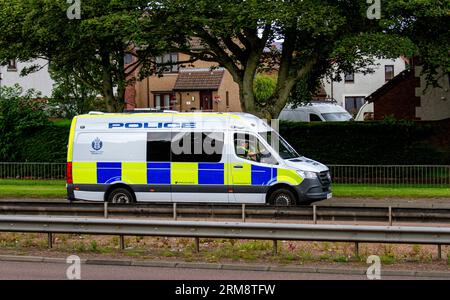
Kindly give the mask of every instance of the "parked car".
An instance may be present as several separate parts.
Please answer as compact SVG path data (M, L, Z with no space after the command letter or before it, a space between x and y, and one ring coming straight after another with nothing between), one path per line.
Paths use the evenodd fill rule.
M279 117L280 120L298 122L338 122L353 121L352 115L346 111L343 107L336 104L337 103L323 102L312 102L307 104L299 106L295 108L291 105L288 105L281 113Z

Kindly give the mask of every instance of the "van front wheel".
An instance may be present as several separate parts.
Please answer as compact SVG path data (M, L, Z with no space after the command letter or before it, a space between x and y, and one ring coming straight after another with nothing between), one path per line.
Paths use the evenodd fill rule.
M271 194L269 199L269 203L276 206L291 206L296 204L295 196L293 194L290 190L286 189L278 189Z
M118 188L111 191L111 192L108 197L108 201L109 203L120 204L132 204L134 201L133 195L127 189L123 188Z

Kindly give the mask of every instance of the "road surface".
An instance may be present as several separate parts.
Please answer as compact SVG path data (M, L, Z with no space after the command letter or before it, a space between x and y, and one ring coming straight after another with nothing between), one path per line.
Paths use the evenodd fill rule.
M81 264L81 279L92 280L126 280L130 279L137 280L366 280L366 276L356 275L325 274L309 273L275 272L230 270L191 269L189 268L170 268L125 266L93 265ZM0 280L62 280L67 279L66 274L69 265L61 263L0 261ZM414 279L432 279L430 278L422 278L395 276L384 276L382 279L390 280L395 279L399 280Z

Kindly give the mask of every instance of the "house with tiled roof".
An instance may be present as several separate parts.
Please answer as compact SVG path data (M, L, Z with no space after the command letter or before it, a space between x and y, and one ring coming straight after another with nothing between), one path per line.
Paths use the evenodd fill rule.
M182 112L197 111L230 112L240 112L241 110L239 99L239 86L234 82L230 73L225 69L220 67L215 63L202 61L200 60L184 65L166 65L170 63L185 62L190 60L190 56L182 53L168 53L156 59L156 62L164 65L162 74L150 76L128 87L125 98L127 105L127 109L146 108L151 108L173 110Z
M369 103L373 103L375 120L382 120L387 117L393 117L397 119L424 121L431 121L450 120L450 77L448 73L443 73L442 70L438 70L437 84L433 85L428 82L426 78L426 74L423 74L423 67L419 64L412 63L410 67L399 74L366 98Z

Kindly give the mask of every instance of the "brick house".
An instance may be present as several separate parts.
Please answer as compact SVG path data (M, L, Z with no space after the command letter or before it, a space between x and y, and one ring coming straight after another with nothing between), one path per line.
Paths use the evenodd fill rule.
M388 116L392 116L398 119L411 120L434 121L442 120L450 118L450 81L448 73L439 78L439 87L427 86L426 76L422 74L422 66L413 65L408 69L406 69L365 99L374 104L374 120L381 120Z
M142 108L150 108L174 110L183 112L196 111L231 112L240 112L241 110L239 99L239 87L233 80L231 75L227 70L218 67L216 63L201 61L200 60L183 67L176 65L165 67L162 76L155 75L136 82L134 85L128 86L125 97L127 104L127 109ZM171 63L188 61L190 57L188 55L180 53L169 53L156 59L157 63Z

